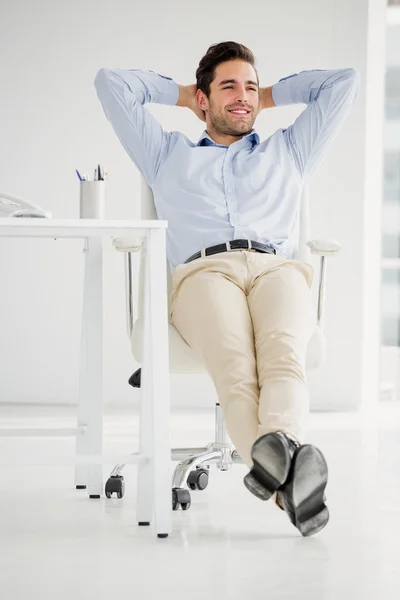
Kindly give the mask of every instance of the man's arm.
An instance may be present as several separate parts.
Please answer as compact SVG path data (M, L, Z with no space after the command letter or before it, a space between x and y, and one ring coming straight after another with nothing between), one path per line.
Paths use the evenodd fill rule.
M288 77L281 80L271 88L263 88L271 92L264 92L267 103L269 93L273 103L277 106L299 103L303 103L308 105L292 125L283 132L287 147L300 173L304 179L308 177L326 154L329 144L338 132L350 110L355 98L359 82L359 73L354 69L344 69L340 70L306 71Z
M264 88L260 88L259 95L259 112L264 109L266 109L271 108L276 106L274 101L273 99L272 90L272 86Z
M150 71L113 69L101 69L94 80L97 93L107 118L112 125L116 134L130 157L145 177L150 186L157 176L158 169L167 156L170 134L164 131L157 121L143 105L150 102L171 105L177 104L179 93L179 86L171 79Z

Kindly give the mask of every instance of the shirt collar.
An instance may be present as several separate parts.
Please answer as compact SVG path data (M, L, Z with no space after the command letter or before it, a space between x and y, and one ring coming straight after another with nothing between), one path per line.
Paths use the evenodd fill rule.
M213 141L208 134L205 129L199 140L196 146L218 146L225 147L224 145L218 144ZM260 138L257 132L253 129L250 133L241 139L246 140L248 144L249 142L252 148L260 143Z

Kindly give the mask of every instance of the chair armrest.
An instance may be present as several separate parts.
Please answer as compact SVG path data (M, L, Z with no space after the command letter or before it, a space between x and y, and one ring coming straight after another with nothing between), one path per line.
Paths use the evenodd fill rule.
M145 241L139 236L126 236L112 239L112 243L116 250L124 253L125 267L125 286L126 308L126 320L128 337L131 339L134 324L138 316L138 311L143 302L140 292L140 285L139 280L142 276L144 263L146 252L140 252L140 264L135 267L132 254L141 250L145 250L146 246ZM134 297L137 289L139 292L139 298Z
M116 237L112 239L112 243L116 250L122 252L135 252L141 249L143 243L143 239L139 236L123 236L121 237Z
M307 246L309 246L312 254L316 254L320 256L334 256L338 255L341 250L341 246L338 242L334 240L322 239L318 239L316 240L311 240L307 242Z
M320 255L320 267L318 289L317 323L321 330L323 329L326 281L326 258L329 256L337 256L341 250L341 245L335 240L318 239L316 240L311 240L307 242L307 246L309 246L312 254Z

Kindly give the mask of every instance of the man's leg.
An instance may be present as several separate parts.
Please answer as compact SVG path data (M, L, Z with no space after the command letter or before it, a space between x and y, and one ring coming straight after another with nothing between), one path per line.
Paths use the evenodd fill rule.
M324 492L328 477L327 464L322 454L315 446L303 445L294 450L291 442L283 444L281 452L277 454L271 451L276 448L276 439L283 440L282 432L294 437L301 443L309 410L309 402L305 370L307 347L315 325L310 292L311 272L306 264L295 261L287 261L279 266L270 261L268 269L253 269L254 279L250 287L248 298L254 329L260 391L258 439L252 450L252 458L259 471L251 470L247 487L261 497L256 483L271 481L271 474L287 472L285 483L278 488L277 497L280 505L287 513L292 522L304 536L313 535L325 527L329 519L329 512L325 504ZM256 267L256 260L250 259Z
M260 259L253 266L254 279L248 293L248 302L253 322L260 392L259 403L259 421L258 438L266 433L280 430L292 435L300 442L303 437L309 409L309 399L306 378L305 366L307 347L315 325L310 287L312 274L305 264L295 261L286 261L274 267L274 263L270 260L270 268L260 268Z
M241 287L247 273L246 259L241 252L228 257L200 259L181 267L174 278L174 287L171 316L173 324L187 343L201 355L214 382L223 412L228 432L234 444L244 461L251 467L251 448L257 436L258 424L258 401L259 391L254 346L253 328L245 293Z

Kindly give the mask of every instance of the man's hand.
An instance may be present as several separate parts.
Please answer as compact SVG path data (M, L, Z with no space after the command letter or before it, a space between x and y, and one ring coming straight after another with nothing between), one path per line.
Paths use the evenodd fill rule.
M260 88L259 103L259 111L257 112L261 112L264 108L265 109L271 108L276 106L273 99L272 92L272 86L264 88Z
M195 114L201 121L206 122L206 118L205 113L198 105L196 100L196 96L197 88L196 84L192 84L187 86L183 86L179 85L179 97L176 106L186 107L192 110Z

